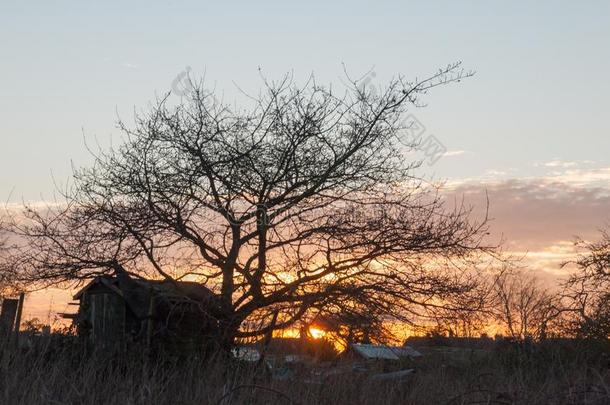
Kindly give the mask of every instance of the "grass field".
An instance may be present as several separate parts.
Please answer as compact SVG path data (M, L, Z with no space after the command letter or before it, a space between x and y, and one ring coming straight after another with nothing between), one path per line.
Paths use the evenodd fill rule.
M324 376L314 369L306 370L309 375L284 379L273 378L262 369L217 359L205 361L196 358L152 360L145 361L140 354L133 353L129 356L111 356L101 353L85 354L77 345L62 338L40 339L28 348L17 351L5 347L2 351L0 375L0 402L6 404L285 404L567 404L610 404L610 372L604 352L594 346L576 343L534 345L526 349L519 345L507 345L486 351L457 356L429 352L414 365L415 373L397 381L377 381L365 372L351 371ZM325 364L325 370L341 367L339 362Z

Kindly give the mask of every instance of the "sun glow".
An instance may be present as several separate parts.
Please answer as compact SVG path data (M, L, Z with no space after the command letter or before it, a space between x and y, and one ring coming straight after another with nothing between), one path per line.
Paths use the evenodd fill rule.
M318 339L322 338L326 335L326 331L323 330L315 327L309 327L309 333L313 339Z

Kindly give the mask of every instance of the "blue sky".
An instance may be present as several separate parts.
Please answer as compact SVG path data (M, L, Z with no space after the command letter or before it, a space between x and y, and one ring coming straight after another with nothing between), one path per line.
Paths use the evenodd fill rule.
M456 85L436 89L427 96L428 107L414 111L417 117L451 152L432 167L425 166L426 175L448 180L452 190L480 205L490 196L493 232L505 235L507 251L529 254L527 261L533 270L557 275L560 263L573 255L571 241L577 235L594 238L598 228L610 221L610 124L608 120L610 85L610 1L403 2L373 1L327 2L202 2L198 1L164 2L75 2L57 1L0 2L0 198L10 201L52 199L54 187L51 173L59 183L68 179L72 165L87 165L91 160L84 143L107 145L121 140L115 125L117 114L129 121L135 109L146 107L149 101L169 90L175 77L189 65L195 76L206 73L206 82L223 93L227 101L239 96L234 83L252 93L260 87L259 66L270 79L292 70L297 80L305 80L313 71L320 82L340 84L344 63L352 77L375 71L374 85L382 85L394 75L423 76L451 62L463 60L465 68L477 71L474 77ZM32 312L46 313L49 300L39 300ZM56 302L67 301L67 292L60 292Z
M83 141L105 145L121 138L114 126L117 112L128 121L134 108L145 108L148 101L169 89L175 76L189 65L196 75L206 72L207 82L224 91L228 100L236 94L233 82L254 92L259 86L258 66L272 79L290 70L303 80L312 70L321 81L338 83L342 74L342 62L354 76L374 69L379 85L395 74L420 77L452 61L463 60L466 67L477 71L476 76L458 85L439 89L429 94L427 107L415 112L426 127L452 151L463 152L444 158L427 171L438 177L460 178L500 172L516 176L544 175L545 161L586 161L597 168L609 165L610 125L607 120L610 61L610 2L370 2L194 2L28 2L3 2L0 6L0 141L0 197L7 198L12 189L12 200L50 198L53 188L51 173L60 181L69 175L71 162L86 165L90 160Z

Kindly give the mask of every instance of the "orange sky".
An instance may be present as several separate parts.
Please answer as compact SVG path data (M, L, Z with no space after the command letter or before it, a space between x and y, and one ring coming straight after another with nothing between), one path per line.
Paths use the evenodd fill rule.
M557 170L546 176L513 178L497 174L476 178L450 181L447 185L447 196L452 199L454 195L462 196L476 207L474 215L480 216L486 202L486 192L489 197L492 237L495 241L503 238L505 251L524 258L523 264L543 280L554 280L565 275L568 270L560 268L561 264L574 256L573 239L578 236L591 240L597 238L599 229L608 223L610 216L610 169L581 170L577 165L563 162L564 171ZM27 295L24 311L24 319L36 317L45 322L53 322L57 312L74 312L77 308L69 305L73 291L54 288Z

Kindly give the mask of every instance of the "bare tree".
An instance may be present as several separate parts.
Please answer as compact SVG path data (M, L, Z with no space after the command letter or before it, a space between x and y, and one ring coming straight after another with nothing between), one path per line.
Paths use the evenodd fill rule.
M580 253L575 261L567 262L563 266L572 264L576 265L578 270L570 276L565 285L566 289L565 296L568 301L571 316L567 325L567 332L571 332L576 337L607 340L610 335L610 235L607 230L602 230L600 240L593 242L588 242L581 239L576 241L576 246Z
M429 312L433 322L432 326L433 332L442 335L465 337L475 337L483 335L490 324L490 320L494 318L494 306L496 301L496 297L493 288L490 288L489 276L485 277L481 277L472 283L473 288L463 294L449 297L446 299L443 306L432 308Z
M515 339L545 339L553 330L553 322L557 320L563 312L559 294L555 294L548 288L544 287L538 279L521 271L506 270L496 277L494 284L495 300L494 307L495 318L504 329L508 336Z
M407 152L418 146L419 139L404 136L411 128L403 120L408 107L420 104L419 97L432 88L468 77L458 62L422 80L393 79L383 91L373 91L352 80L344 93L318 85L312 77L304 86L296 86L288 76L279 82L268 82L259 96L251 97L251 109L232 108L199 85L176 107L163 97L149 111L137 115L134 128L118 123L126 138L121 147L96 154L95 166L76 170L66 204L43 211L25 208L26 221L14 221L13 230L25 242L13 258L31 281L44 282L85 279L99 274L114 274L127 286L134 277L155 277L175 281L186 277L202 282L215 292L214 310L223 346L228 348L236 338L259 336L291 325L337 303L354 302L384 316L405 319L473 288L460 263L472 263L476 255L490 250L481 242L486 230L486 219L472 222L468 206L446 207L435 186L413 175L420 162L408 158Z

